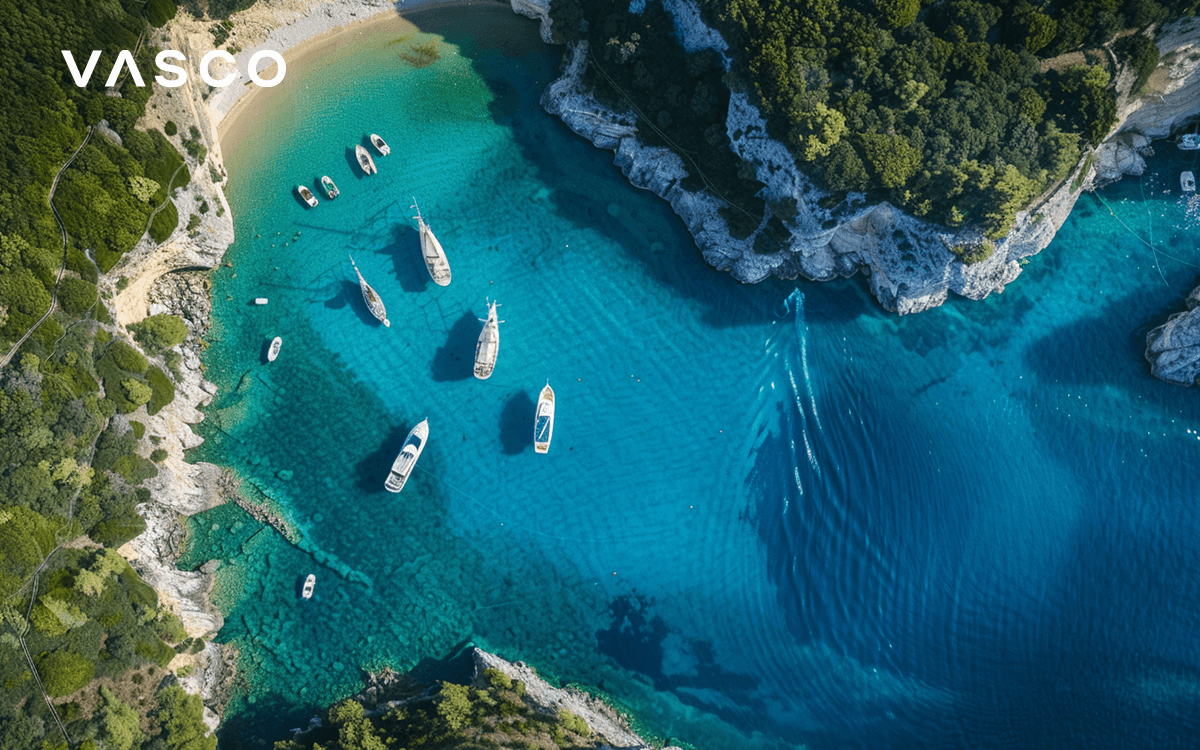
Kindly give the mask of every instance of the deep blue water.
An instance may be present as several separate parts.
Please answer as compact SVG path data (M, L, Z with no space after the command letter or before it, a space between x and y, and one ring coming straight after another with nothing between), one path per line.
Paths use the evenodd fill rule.
M1183 153L1164 147L1148 175L1084 197L1057 238L1003 294L900 319L880 310L860 282L741 285L706 266L678 220L657 197L631 188L610 161L536 106L542 87L557 74L558 50L537 45L535 26L496 8L414 16L421 36L371 35L316 68L289 68L289 90L271 101L269 126L227 155L237 240L213 282L215 333L205 362L222 391L208 413L197 457L233 465L252 499L267 497L304 535L296 547L228 505L195 518L189 560L222 559L216 598L228 616L221 638L241 648L241 680L221 740L232 748L304 723L314 707L355 691L360 667L409 667L470 640L552 677L601 689L630 709L648 733L709 748L933 748L1192 747L1200 722L1200 564L1198 516L1200 409L1196 393L1154 381L1142 356L1144 333L1177 310L1198 276L1200 223L1177 196ZM410 426L428 416L432 431L417 472L399 497L381 490L386 471ZM420 260L410 198L415 195L450 257L455 281L445 289L432 285ZM500 299L501 345L495 375L481 383L469 371L487 297ZM548 379L559 399L553 446L546 457L532 453L533 400ZM377 131L394 147L370 179L353 171L346 147ZM376 326L363 307L346 255L350 252L388 306L391 329ZM307 211L288 190L326 172L343 194ZM315 599L299 602L297 585L309 571L319 577ZM286 342L277 362L264 365L264 345L276 334ZM440 59L424 68L413 64L432 41Z

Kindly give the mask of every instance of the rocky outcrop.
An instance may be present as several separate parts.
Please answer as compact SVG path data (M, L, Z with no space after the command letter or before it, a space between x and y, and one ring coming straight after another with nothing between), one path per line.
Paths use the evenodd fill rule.
M1145 355L1150 362L1153 375L1167 382L1185 386L1200 384L1200 287L1196 287L1186 300L1187 311L1170 316L1165 324L1152 330L1147 334Z
M863 272L869 275L872 292L885 308L902 314L922 311L942 304L951 292L976 300L1002 290L1021 273L1022 260L1048 246L1080 194L1096 180L1110 181L1124 174L1139 174L1145 165L1139 154L1149 146L1147 135L1165 135L1174 120L1200 108L1200 97L1188 92L1200 85L1200 77L1187 52L1195 37L1188 20L1173 27L1159 42L1176 50L1170 82L1161 100L1171 108L1170 116L1158 110L1159 128L1148 133L1143 127L1150 115L1145 98L1125 101L1123 115L1126 128L1142 128L1140 133L1123 134L1080 162L1073 173L1016 215L1013 227L984 260L967 265L948 248L989 242L973 230L956 230L920 220L886 203L867 205L865 196L851 193L839 206L821 207L827 196L800 169L786 148L768 135L765 121L745 93L732 92L725 126L734 151L755 170L767 208L755 231L742 240L734 236L720 212L729 204L707 191L689 191L681 185L690 172L685 160L667 148L645 146L637 136L637 116L602 105L582 83L589 53L586 41L569 46L562 75L545 89L541 105L598 147L616 151L615 161L633 184L665 198L688 227L706 261L747 284L772 277L828 280ZM726 43L703 22L693 0L667 0L663 5L673 17L675 36L686 50L715 49L724 56ZM755 243L773 218L782 223L789 236L771 252L760 252Z
M554 716L560 710L566 710L583 718L591 730L612 748L624 750L650 750L652 746L631 730L624 718L604 702L573 687L555 688L539 677L533 669L521 662L509 662L493 654L474 648L472 652L476 673L476 680L483 680L482 673L484 669L496 669L511 679L522 682L525 687L525 695L534 706ZM662 750L678 750L669 747Z
M510 4L513 11L526 17L540 20L540 34L543 42L550 44L555 43L552 26L552 22L549 15L549 0L510 0Z

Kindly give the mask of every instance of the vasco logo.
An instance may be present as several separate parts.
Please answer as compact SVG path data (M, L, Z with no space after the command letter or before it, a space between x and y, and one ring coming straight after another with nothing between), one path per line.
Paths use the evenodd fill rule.
M282 81L286 72L286 65L281 55L273 50L262 50L251 56L248 66L249 76L254 83L263 87L274 87ZM155 75L155 81L165 87L172 88L182 86L187 80L187 72L184 68L170 64L168 60L187 61L182 52L174 50L163 50L156 55L155 62L160 71L178 76L170 79L162 75ZM210 86L222 87L234 82L237 72L231 72L222 79L214 79L208 69L214 59L219 58L236 65L236 60L230 53L223 50L213 50L203 56L198 67L201 78ZM145 83L130 51L122 50L119 54L105 85L112 88L117 83L121 70L127 67L136 86L144 87ZM101 55L101 50L93 50L84 70L80 72L71 50L61 50L75 83L79 88L87 85ZM264 57L269 58L276 64L278 69L274 78L267 80L258 76L257 65Z

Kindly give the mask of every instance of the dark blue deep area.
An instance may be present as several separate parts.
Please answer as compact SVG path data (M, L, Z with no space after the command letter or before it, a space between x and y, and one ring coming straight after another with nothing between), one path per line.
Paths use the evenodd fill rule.
M540 110L536 96L556 72L557 51L533 46L534 28L497 13L417 24L438 36L439 62L419 70L403 64L406 41L362 41L353 58L366 101L347 98L336 68L304 78L270 137L230 157L231 197L239 238L213 285L217 333L206 362L222 392L207 415L202 457L235 467L253 500L269 498L305 537L295 546L228 506L197 518L189 566L220 557L216 598L228 616L221 638L241 648L243 677L221 741L233 748L305 723L314 707L355 691L361 668L408 667L472 641L556 678L601 689L628 708L648 734L708 748L1192 748L1200 726L1200 492L1200 395L1153 379L1142 353L1145 333L1179 309L1199 270L1197 210L1177 195L1184 154L1164 145L1147 175L1083 197L1056 239L1003 294L902 318L880 311L861 281L744 286L705 265L680 223L657 197L631 188L610 161ZM450 288L433 287L420 264L406 196L415 195L448 251L455 275ZM431 434L417 471L399 497L382 492L382 480L409 427L428 416ZM501 299L501 346L495 374L485 383L471 377L471 357L488 297ZM375 177L361 180L335 158L367 128L380 131L394 146ZM558 398L553 449L544 457L532 453L533 404L548 379ZM331 169L343 196L306 212L285 189ZM390 330L371 324L345 258L349 251L389 307ZM308 571L318 575L317 596L298 603L294 588ZM264 366L261 346L275 334L286 340L278 362ZM285 160L270 150L283 141L296 151Z

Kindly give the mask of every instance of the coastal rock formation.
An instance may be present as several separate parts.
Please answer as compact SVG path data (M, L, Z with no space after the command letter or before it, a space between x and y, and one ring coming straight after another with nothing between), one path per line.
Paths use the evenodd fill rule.
M1139 174L1145 166L1138 152L1148 146L1148 138L1134 133L1105 145L1095 159L1085 157L1070 175L1017 215L1014 225L983 261L966 265L948 248L990 242L972 230L956 230L919 220L885 202L868 207L864 196L852 193L842 205L827 209L819 205L826 196L800 169L786 148L768 135L765 120L745 94L732 92L725 126L734 151L755 169L757 179L768 187L760 194L768 207L756 230L744 239L735 238L719 211L728 204L710 193L685 190L681 183L690 173L683 159L667 148L645 146L637 137L637 116L602 105L582 83L589 52L585 41L569 46L562 76L547 87L541 101L544 108L598 147L616 151L615 161L633 184L665 198L684 221L708 263L749 284L771 277L828 280L862 271L869 275L872 292L886 309L902 314L922 311L942 304L951 292L975 300L1000 291L1021 273L1021 261L1048 246L1082 191L1098 177L1109 182L1123 174ZM1146 98L1126 101L1123 116L1127 126L1146 132L1145 121L1157 117L1155 134L1165 135L1176 120L1197 109L1199 76L1194 62L1175 64L1163 99L1172 110L1141 114ZM725 44L718 34L704 24L693 0L670 0L663 4L673 17L676 36L686 50L715 49L724 56ZM759 252L754 245L773 217L781 222L790 236L773 252ZM1175 49L1188 50L1191 19L1184 20L1163 37ZM513 0L514 9L519 1L525 14L530 2Z
M540 32L542 41L548 44L555 43L552 26L552 22L549 16L549 0L509 0L513 11L526 17L540 20Z
M652 746L631 730L626 721L604 702L573 687L554 688L522 662L509 662L493 654L474 648L472 654L475 665L475 680L480 680L484 669L496 669L512 679L525 684L525 694L534 705L547 713L556 714L560 709L569 711L584 719L592 731L611 747L623 750L649 750ZM669 747L662 750L674 750Z
M1196 287L1186 299L1187 311L1170 316L1165 324L1153 329L1147 334L1145 355L1150 362L1153 375L1167 382L1185 386L1200 384L1200 287Z

